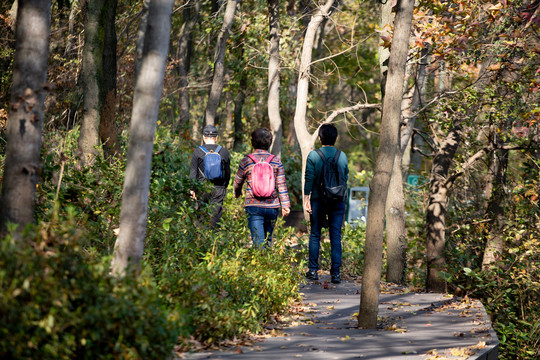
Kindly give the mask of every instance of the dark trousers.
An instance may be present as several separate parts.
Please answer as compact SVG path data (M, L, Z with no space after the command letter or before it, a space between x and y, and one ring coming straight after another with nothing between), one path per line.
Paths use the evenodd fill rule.
M318 199L310 199L312 212L310 215L311 230L309 238L309 260L308 265L309 269L315 271L319 270L319 253L320 249L321 233L324 220L328 218L329 231L331 250L331 274L339 274L340 272L342 254L341 237L341 231L345 210L345 202L324 204Z
M214 205L213 212L210 221L210 228L215 229L218 225L219 221L221 220L223 207L222 206L225 197L227 192L227 188L225 187L217 186L212 189L212 191L201 196L201 200L206 203Z

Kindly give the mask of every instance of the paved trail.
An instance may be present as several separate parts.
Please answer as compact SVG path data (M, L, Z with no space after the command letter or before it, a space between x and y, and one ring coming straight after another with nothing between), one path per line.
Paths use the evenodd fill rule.
M338 285L331 284L328 276L322 276L320 281L306 284L302 288L304 302L303 311L289 321L273 331L277 336L263 338L251 346L235 347L227 349L187 354L181 354L183 359L315 359L425 360L464 359L471 360L497 360L497 349L498 341L483 307L480 302L456 298L442 294L408 293L398 288L387 288L381 292L379 310L382 327L376 330L364 330L356 328L355 316L358 311L360 296L360 284L352 281L346 281Z

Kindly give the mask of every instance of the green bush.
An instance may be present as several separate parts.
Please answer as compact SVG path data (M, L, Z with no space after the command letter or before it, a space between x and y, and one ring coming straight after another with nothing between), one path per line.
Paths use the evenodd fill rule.
M148 238L146 252L146 259L151 266L161 294L168 302L170 307L178 309L183 315L181 321L183 339L194 338L199 341L209 344L234 337L247 332L258 332L271 315L284 311L298 294L299 272L290 265L295 262L295 252L286 244L287 234L279 225L275 231L275 240L269 249L261 250L250 247L251 242L244 211L238 199L232 199L229 194L220 231L210 231L203 226L195 228L191 219L198 214L188 201L183 202L174 218L158 231L152 231Z
M272 315L284 311L298 295L300 253L291 249L292 230L284 227L281 218L275 230L275 241L266 252L251 248L251 241L242 199L234 199L232 192L232 183L225 201L221 229L213 232L208 228L211 206L190 200L189 189L204 191L208 184L195 182L188 178L193 144L178 141L166 127L158 127L156 135L150 183L150 195L143 265L145 270L138 280L131 279L118 283L108 275L106 260L111 257L118 227L123 179L124 161L97 156L93 165L82 167L76 157L77 129L62 137L59 133L49 133L44 152L43 178L38 187L36 213L38 221L44 225L29 232L24 241L3 240L0 264L2 289L0 312L3 324L0 330L0 355L13 358L35 357L39 349L42 358L167 358L178 341L194 339L209 344L232 338L248 332L257 332ZM231 152L231 168L233 177L244 153Z
M170 356L178 335L177 314L166 310L149 278L143 274L138 281L128 278L118 281L109 275L109 269L105 262L95 263L88 262L84 250L80 245L80 235L73 221L62 226L49 227L45 226L29 228L23 239L17 240L9 236L0 241L0 357L14 359L31 358L52 359L164 359Z

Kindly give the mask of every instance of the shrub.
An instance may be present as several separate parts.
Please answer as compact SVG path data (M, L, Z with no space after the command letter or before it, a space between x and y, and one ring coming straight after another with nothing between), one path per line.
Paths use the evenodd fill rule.
M22 240L16 240L9 236L2 240L0 256L0 358L80 359L164 359L171 355L179 331L176 325L176 314L163 308L163 304L148 277L144 275L138 280L129 278L119 281L109 276L109 268L105 262L89 263L80 244L80 234L72 221L52 231L47 225L29 228Z

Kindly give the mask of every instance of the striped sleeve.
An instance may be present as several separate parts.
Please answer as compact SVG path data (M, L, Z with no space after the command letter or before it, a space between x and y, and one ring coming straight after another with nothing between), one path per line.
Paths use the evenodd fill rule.
M235 178L233 187L234 191L234 192L237 197L241 195L243 185L246 180L247 175L246 171L247 165L247 161L248 157L244 157L241 161L236 175Z
M278 194L281 204L281 208L290 208L290 201L286 182L285 177L285 172L284 167L280 159L276 159L276 163L278 164L277 179L276 179Z

